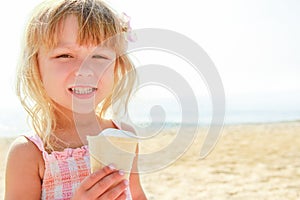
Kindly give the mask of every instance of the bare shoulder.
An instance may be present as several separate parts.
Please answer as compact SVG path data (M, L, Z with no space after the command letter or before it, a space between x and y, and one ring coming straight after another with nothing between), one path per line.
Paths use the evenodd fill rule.
M136 131L133 126L130 125L122 121L116 120L109 120L110 122L110 127L112 127L126 131L128 131L136 134Z
M6 184L5 193L5 199L25 199L23 198L33 199L40 198L41 185L40 170L41 162L43 161L41 153L37 147L30 141L29 141L24 137L18 137L12 144L9 151L7 159L6 168L6 176L5 180Z
M41 158L41 153L35 144L34 144L26 138L24 137L18 137L18 138L14 140L14 141L10 147L8 157L8 159L20 159L26 161L34 160L37 161L39 160L36 158ZM32 163L31 161L30 163Z
M136 130L134 129L135 128L130 125L126 123L122 122L120 124L122 130L131 132L135 134L136 134Z

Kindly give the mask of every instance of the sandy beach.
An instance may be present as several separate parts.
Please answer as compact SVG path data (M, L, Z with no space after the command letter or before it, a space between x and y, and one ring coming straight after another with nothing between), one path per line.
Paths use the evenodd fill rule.
M171 165L155 172L145 174L141 174L141 181L146 194L150 200L155 199L164 200L175 199L212 199L221 200L234 199L238 200L253 199L276 200L289 199L293 200L300 199L300 122L288 122L284 123L256 124L225 126L221 137L214 150L204 159L199 159L199 155L207 128L201 128L194 142L187 152L179 159ZM170 130L164 132L157 140L151 144L154 149L159 147L163 143L171 140L174 135L174 131ZM5 159L12 138L0 138L0 157L1 161ZM1 163L0 170L0 199L3 199L4 181L4 162ZM141 150L147 151L150 148L144 148L142 143Z

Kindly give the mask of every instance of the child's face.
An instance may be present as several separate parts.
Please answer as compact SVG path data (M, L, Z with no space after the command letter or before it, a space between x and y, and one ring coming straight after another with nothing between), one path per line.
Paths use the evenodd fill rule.
M77 17L70 15L59 25L58 40L58 45L52 49L48 50L41 48L38 53L38 62L41 76L44 87L49 97L53 100L62 108L66 108L78 113L88 113L93 111L100 102L112 92L114 80L114 71L116 54L113 50L106 48L102 48L95 46L80 46L77 42L78 24Z

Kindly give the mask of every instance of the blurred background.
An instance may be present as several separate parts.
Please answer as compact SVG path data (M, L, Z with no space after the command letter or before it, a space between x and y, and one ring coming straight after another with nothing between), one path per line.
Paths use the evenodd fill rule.
M277 0L264 0L242 1L231 0L225 1L218 0L206 1L174 1L168 0L160 1L156 0L148 1L133 0L125 1L109 0L108 2L119 12L124 12L131 17L131 25L133 29L148 28L159 28L168 29L182 34L191 39L204 49L214 63L223 82L226 96L226 124L256 123L300 120L300 58L298 52L300 52L300 27L299 23L300 17L300 2L296 0L281 1ZM29 0L16 3L11 1L3 1L0 16L2 28L0 35L1 47L1 66L0 83L3 87L0 102L0 136L18 135L29 130L26 124L25 114L13 91L15 70L19 54L22 35L26 21L32 9L41 0ZM165 88L154 86L142 88L139 92L139 108L133 106L131 111L133 116L136 120L145 121L149 120L149 109L154 105L159 105L163 107L166 113L166 119L170 122L180 122L180 105L172 93ZM211 99L205 83L201 77L194 76L192 71L183 75L195 92L200 112L200 124L209 124L211 116ZM172 68L186 71L190 66L186 63L181 63L177 57L156 51L157 52L141 52L135 55L140 65L152 63L167 65Z

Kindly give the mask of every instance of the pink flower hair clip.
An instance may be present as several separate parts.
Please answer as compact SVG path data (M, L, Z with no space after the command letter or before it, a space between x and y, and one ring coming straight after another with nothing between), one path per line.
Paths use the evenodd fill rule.
M127 35L126 39L127 39L128 42L133 42L137 41L137 37L135 33L132 30L130 23L131 18L125 13L123 12L121 16L122 24L123 28Z

